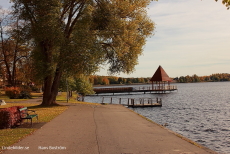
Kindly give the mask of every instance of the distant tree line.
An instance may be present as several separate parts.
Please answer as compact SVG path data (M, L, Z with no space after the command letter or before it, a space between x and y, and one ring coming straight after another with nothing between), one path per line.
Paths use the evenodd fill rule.
M151 77L132 77L128 78L113 76L103 76L93 75L89 76L79 75L81 76L69 77L63 78L60 83L59 90L60 91L68 91L71 98L72 91L76 91L82 94L83 95L92 94L94 93L93 88L94 85L101 85L122 84L146 84L151 83L150 81ZM226 81L230 81L230 74L226 73L221 73L223 74L214 74L207 76L198 76L195 74L191 76L188 75L174 78L170 78L174 81L172 82L185 83L206 82L213 82Z
M128 84L143 83L148 83L150 79L151 78L141 78L143 77L137 78L127 78L112 76L101 76L93 75L95 76L90 76L89 79L90 83L92 83L94 85L103 85L118 84Z
M112 76L105 76L91 75L93 76L89 76L89 82L94 85L101 85L120 84L131 84L146 83L150 83L150 77L144 77L134 78L136 77L127 78ZM177 77L171 80L174 80L174 82L183 83L203 82L215 82L226 81L230 81L230 74L228 73L217 73L207 76L199 76L195 74L191 76L187 75L188 76L183 76Z
M226 73L216 73L218 74L214 74L207 76L198 76L195 74L191 76L187 75L188 76L183 76L175 78L174 79L176 82L183 83L201 82L213 82L226 81L230 81L230 74Z

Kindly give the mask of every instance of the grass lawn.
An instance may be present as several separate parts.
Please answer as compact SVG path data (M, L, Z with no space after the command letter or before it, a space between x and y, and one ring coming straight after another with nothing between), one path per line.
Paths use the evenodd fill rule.
M4 100L6 102L16 102L28 100L30 99L11 99L4 94L5 93L1 91L3 90L0 90L1 92L0 96L0 100ZM32 99L40 97L42 97L42 93L31 93L32 97ZM0 107L1 109L1 105Z
M76 100L77 96L76 92L75 94L74 92L73 95L68 101L68 103L74 103L83 104L98 105L102 105L98 103L85 102L81 102ZM57 101L55 102L60 103L67 103L67 101L66 97L67 99L66 92L61 92L57 97Z

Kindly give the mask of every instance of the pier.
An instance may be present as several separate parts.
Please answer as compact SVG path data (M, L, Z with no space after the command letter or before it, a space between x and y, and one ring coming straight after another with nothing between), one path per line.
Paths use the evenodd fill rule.
M102 102L100 103L105 104L105 103L112 104L119 104L129 107L134 107L132 108L141 107L161 107L162 105L162 99L160 98L152 99L154 98L120 98L106 97L102 97Z
M141 92L145 94L146 93L158 93L156 94L163 93L167 93L172 91L176 91L177 90L177 86L170 85L168 86L162 86L140 87L135 88L133 87L127 87L111 88L95 88L93 89L95 93L96 94L111 93L115 94L116 93L136 93Z
M151 84L151 87L140 87L136 88L132 87L108 88L95 88L93 89L95 93L96 94L111 93L115 94L116 93L134 93L141 92L145 94L146 93L156 93L158 94L163 93L161 94L177 90L177 86L171 85L170 86L170 82L172 82L172 80L167 74L161 66L160 65L150 80Z

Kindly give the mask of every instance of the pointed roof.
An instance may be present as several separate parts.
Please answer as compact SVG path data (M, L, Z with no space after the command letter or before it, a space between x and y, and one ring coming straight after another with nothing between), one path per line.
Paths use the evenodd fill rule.
M152 81L166 81L170 82L173 80L171 79L170 79L166 72L164 70L161 66L159 66L155 73L150 80L150 81L154 82Z

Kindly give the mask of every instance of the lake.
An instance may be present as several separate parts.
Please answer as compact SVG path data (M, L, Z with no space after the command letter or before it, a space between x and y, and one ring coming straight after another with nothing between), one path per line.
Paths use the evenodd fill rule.
M127 98L133 98L137 99L144 98L150 98L155 100L157 98L162 98L162 107L151 108L129 108L140 114L159 124L164 125L169 129L182 135L219 153L230 153L230 86L230 82L208 82L206 83L177 83L171 84L177 86L178 90L170 93L164 94L145 94L141 93L131 94L116 94L114 95L110 94L94 96L87 96L85 99L86 102L90 102L101 103L104 96L104 103L110 103L112 98L112 103L119 104L119 98L122 98L122 103L127 103ZM132 87L148 87L152 85L129 85Z

